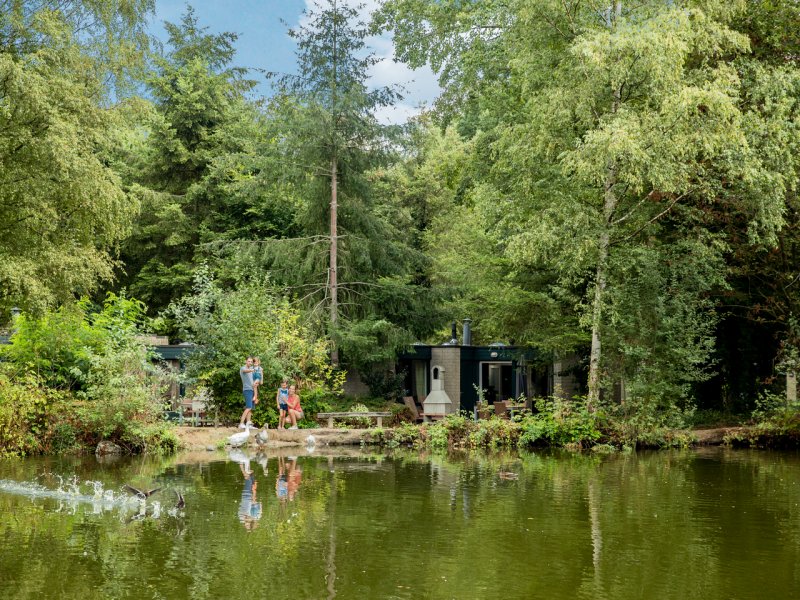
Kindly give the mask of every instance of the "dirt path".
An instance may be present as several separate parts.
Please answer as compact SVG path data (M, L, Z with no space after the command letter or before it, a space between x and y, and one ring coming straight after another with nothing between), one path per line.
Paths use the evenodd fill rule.
M265 445L269 448L276 448L292 446L306 446L309 435L314 436L314 445L318 447L349 445L358 445L363 440L368 440L371 436L370 430L362 429L316 428L316 429L282 430L268 429L269 442ZM224 442L229 436L242 431L236 427L196 427L182 426L175 429L183 449L188 451L213 450L219 449ZM255 433L259 430L251 430L250 445L255 445Z

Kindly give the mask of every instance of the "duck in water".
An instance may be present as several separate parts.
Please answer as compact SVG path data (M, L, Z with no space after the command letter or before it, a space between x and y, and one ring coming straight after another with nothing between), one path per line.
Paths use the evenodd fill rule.
M148 490L141 490L127 484L124 485L125 489L129 491L129 492L143 500L146 499L162 488L158 487Z

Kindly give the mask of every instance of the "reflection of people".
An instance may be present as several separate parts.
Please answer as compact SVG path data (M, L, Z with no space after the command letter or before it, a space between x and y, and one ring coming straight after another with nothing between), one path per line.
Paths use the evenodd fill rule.
M249 531L257 527L258 521L262 515L262 507L261 503L257 501L257 482L252 471L243 464L239 464L244 477L244 482L238 515L240 522L244 525L245 529Z
M283 457L278 457L278 476L276 480L276 496L281 502L285 502L288 496L288 485L285 466Z
M247 357L245 365L241 367L239 371L242 382L242 391L245 403L245 408L241 416L240 421L239 428L245 429L245 420L250 424L250 416L253 408L254 388L253 373L254 373L252 357Z
M303 418L303 412L300 404L300 400L299 396L296 392L296 386L294 385L289 386L287 404L288 409L287 412L292 424L291 429L298 429L297 422L298 420Z
M290 457L287 473L287 488L289 501L293 501L298 490L302 479L302 472L296 464L296 458Z
M284 429L285 422L287 414L288 404L287 406L289 391L288 386L288 382L285 378L281 383L281 384L276 394L276 402L279 413L279 420L278 429Z

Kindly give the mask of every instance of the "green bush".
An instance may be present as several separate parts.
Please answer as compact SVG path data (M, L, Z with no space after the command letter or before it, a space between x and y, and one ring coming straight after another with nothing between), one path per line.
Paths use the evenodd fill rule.
M752 413L752 424L748 427L728 433L725 440L727 444L737 446L787 448L797 448L800 444L800 402L789 403L784 395L767 392L760 393L755 403L756 407Z
M443 420L430 425L426 428L427 440L427 445L434 450L442 450L448 448L450 438L448 429L446 424Z
M403 423L392 431L392 440L400 444L407 444L416 445L420 444L422 435L421 428L413 423Z
M18 382L12 381L6 373L0 373L0 456L23 456L40 452L43 444L44 425L52 399L52 392L37 385L35 378L29 376Z
M490 419L480 420L476 423L474 429L469 433L468 440L470 446L474 447L503 448L511 448L516 447L519 439L520 431L520 426L517 422L492 416Z
M206 267L197 270L193 293L170 306L168 313L174 320L187 340L195 343L198 348L187 358L186 372L190 382L197 382L212 389L214 405L223 420L237 420L243 408L239 370L248 355L259 356L264 373L263 385L255 417L263 422L277 422L277 416L271 412L276 390L283 378L289 378L297 383L304 411L307 407L306 400L312 390L322 389L335 394L340 393L345 374L331 367L329 359L329 340L315 334L289 300L280 296L265 280L239 282L236 288L226 290L217 284ZM309 415L315 414L309 405Z
M388 423L392 426L397 426L403 423L413 423L414 419L410 409L407 406L395 403L389 408L392 415Z
M365 429L370 427L372 423L372 419L369 417L349 417L336 423L335 427L348 428ZM361 412L365 413L370 412L370 408L363 404L360 403L350 406L346 412Z
M16 331L11 338L11 344L0 348L2 355L12 366L18 374L33 374L44 386L57 389L83 390L93 359L107 349L133 338L138 334L144 321L145 306L140 301L109 293L100 310L93 310L87 299L63 306L56 310L38 317L33 317L23 314L17 318Z
M165 387L170 381L168 374L156 365L152 353L138 337L145 307L138 301L109 294L100 312L90 312L87 302L36 319L20 317L24 325L12 338L12 345L3 352L10 361L4 365L0 387L0 452L16 454L72 451L79 447L92 448L100 440L111 440L134 452L172 449L178 444L170 425L162 420ZM65 379L64 366L55 363L64 360L72 380ZM49 340L56 346L45 352L44 340ZM73 329L59 332L51 331L56 325Z
M694 416L694 407L690 405L683 407L672 405L664 406L658 399L646 398L628 398L624 404L610 404L604 407L602 428L609 438L619 446L635 448L649 447L653 448L686 446L690 437L680 431L687 429Z
M536 404L537 413L524 417L520 422L520 428L521 432L519 440L520 446L546 445L563 447L569 445L576 445L580 447L588 447L594 444L602 435L598 428L597 415L588 411L585 400L567 400L557 397L537 399Z

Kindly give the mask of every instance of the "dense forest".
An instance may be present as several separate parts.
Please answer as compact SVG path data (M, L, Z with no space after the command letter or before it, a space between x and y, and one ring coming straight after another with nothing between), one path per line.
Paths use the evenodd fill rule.
M596 410L623 381L628 412L652 414L696 408L728 414L748 414L782 388L800 360L800 7L795 0L588 1L584 0L385 0L366 21L351 2L323 0L289 33L297 44L297 72L268 74L273 94L261 99L255 91L260 74L235 66L236 33L214 33L191 6L159 45L146 33L155 0L0 0L0 320L17 330L0 382L95 397L146 387L126 380L125 365L148 356L134 341L145 331L200 345L189 375L221 394L242 355L259 352L272 379L289 374L334 390L346 369L371 376L413 341L441 343L453 318L473 317L476 343L500 341L535 347L545 356L575 354L582 358L589 411ZM401 127L380 124L375 111L400 101L402 89L370 87L370 35L391 35L398 59L411 67L432 66L443 90L435 104ZM12 307L24 311L12 324Z

